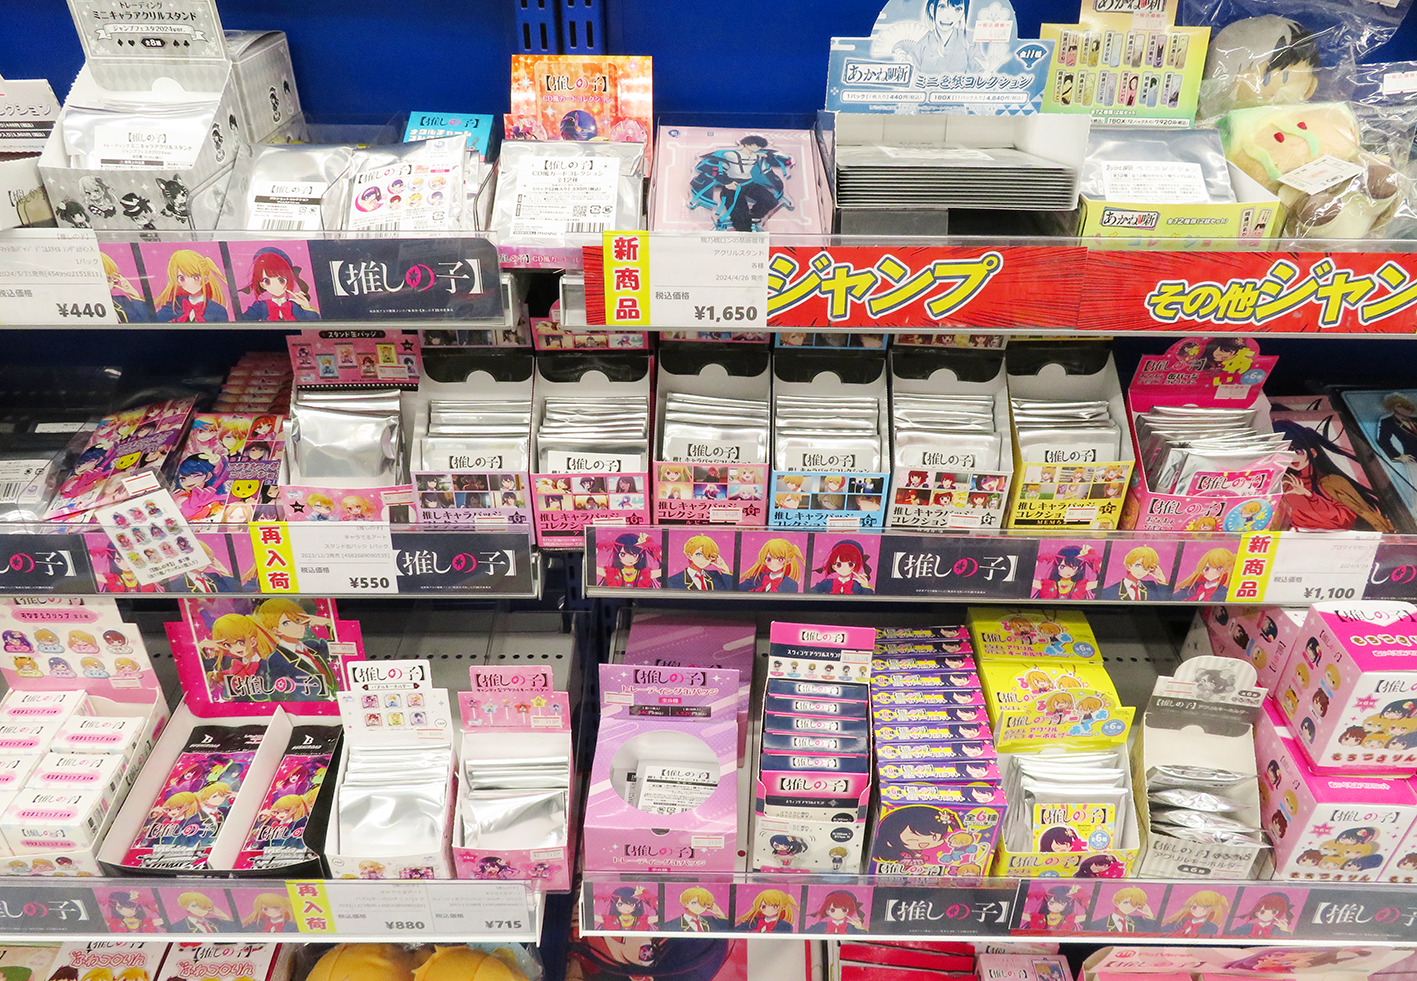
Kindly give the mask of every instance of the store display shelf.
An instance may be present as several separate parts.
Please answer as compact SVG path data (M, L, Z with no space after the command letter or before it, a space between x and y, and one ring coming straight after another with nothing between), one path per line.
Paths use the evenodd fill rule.
M676 935L691 928L683 924L685 890L704 889L712 896L717 910L702 918L708 929L695 935L752 938L769 935L752 928L762 904L754 901L766 890L774 890L789 929L779 928L770 935L846 936L892 940L995 940L1012 937L1074 942L1113 943L1118 929L1107 929L1117 891L1135 888L1145 893L1150 916L1132 915L1126 942L1163 945L1208 944L1235 946L1353 943L1386 946L1411 944L1417 927L1417 885L1314 881L1292 882L1213 879L968 879L762 874L639 875L586 872L581 887L581 931L588 935ZM1220 894L1222 913L1198 931L1186 931L1191 896L1204 891ZM1246 916L1259 900L1272 894L1284 897L1291 912L1285 923L1267 930ZM827 896L846 892L857 907L859 922L834 932L825 910ZM635 923L614 917L616 891L629 890L645 911ZM1040 911L1046 896L1066 892L1070 911L1050 923Z
M131 932L109 915L109 898L117 893L138 893L148 908L157 911L140 932L184 936L218 933L221 941L266 942L273 938L248 926L257 896L273 894L287 899L295 916L280 939L299 942L397 941L412 942L445 939L467 942L510 941L536 942L540 935L546 895L533 883L512 881L426 880L393 881L173 878L0 878L0 942L33 941L42 937L70 940L106 940ZM188 917L184 904L214 910L200 920ZM197 893L210 902L193 903Z
M317 594L322 596L437 595L493 599L540 598L542 576L539 555L528 530L509 527L489 530L464 527L376 526L376 533L387 529L390 546L380 574L373 574L366 562L342 576L338 563L340 532L367 533L371 526L364 524L274 523L202 526L196 537L210 552L214 562L206 569L147 587L114 570L112 543L98 527L28 523L0 523L0 594L104 594L244 592Z
M720 526L614 526L598 524L587 529L586 592L592 596L644 596L647 590L685 591L686 541L707 533L715 539L722 564L712 570L730 586L692 594L703 600L782 598L783 591L803 600L992 602L1103 603L1122 601L1123 558L1135 547L1155 549L1163 574L1144 584L1146 604L1262 603L1297 606L1328 600L1373 599L1417 600L1417 537L1351 532L1318 533L1261 531L1232 534L1002 530L929 532L901 529L751 529ZM752 590L754 564L768 539L784 539L799 550L801 571L790 589L764 593ZM1081 580L1066 597L1039 572L1052 566L1042 557L1066 543L1097 549L1090 579ZM1223 549L1234 559L1227 581L1219 589L1199 590L1189 581L1202 556ZM834 580L826 558L843 539L855 542L864 558L860 579ZM617 540L633 535L639 552L653 557L644 570L616 566Z

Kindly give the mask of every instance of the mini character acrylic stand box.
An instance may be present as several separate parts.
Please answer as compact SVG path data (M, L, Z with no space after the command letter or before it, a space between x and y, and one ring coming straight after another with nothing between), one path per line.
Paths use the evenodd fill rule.
M884 351L858 352L798 350L778 352L773 361L774 415L770 526L795 529L882 528L890 485L890 414L887 370ZM820 399L824 397L871 399L877 403L875 445L868 454L863 448L844 450L832 434L784 439L777 399Z
M1171 678L1158 679L1143 718L1143 726L1132 749L1137 807L1144 850L1138 874L1156 878L1248 879L1268 849L1263 843L1222 842L1202 843L1157 833L1150 819L1148 774L1156 767L1203 767L1244 775L1244 779L1217 792L1245 806L1229 816L1252 828L1261 826L1253 728L1264 700L1265 690L1254 687L1254 668L1240 661L1204 655L1184 662Z
M1137 460L1123 511L1121 528L1138 531L1247 532L1273 527L1282 495L1282 482L1292 454L1286 450L1254 455L1254 462L1242 470L1229 470L1220 465L1177 473L1181 455L1176 453L1177 467L1167 465L1168 442L1156 436L1146 442L1137 418L1159 407L1183 406L1209 410L1253 410L1252 428L1263 434L1272 430L1262 386L1278 358L1259 354L1256 342L1244 337L1188 337L1174 343L1164 354L1143 356L1129 388L1130 436ZM1159 477L1173 491L1163 491L1151 481Z
M1313 605L1283 674L1274 688L1275 697L1312 769L1321 773L1413 774L1417 769L1417 608L1407 603L1384 601L1355 601Z
M859 872L866 843L872 776L869 737L870 655L875 643L875 628L776 622L770 627L769 670L764 708L762 748L755 791L752 866L755 870L790 872Z
M1005 350L1010 398L1061 401L1094 400L1107 402L1109 419L1120 429L1118 458L1103 461L1083 447L1072 448L1066 441L1036 447L1026 455L1020 447L1015 430L1013 480L1007 528L1033 528L1113 530L1119 527L1123 497L1136 459L1127 436L1128 424L1123 394L1110 350L1103 344L1073 343L1062 345L1040 342L1012 344Z
M537 358L533 402L532 485L537 544L544 547L581 548L584 528L591 524L650 524L649 489L650 450L653 443L651 395L654 361L643 353L545 355ZM632 453L596 451L592 446L582 450L544 446L539 432L549 398L571 402L577 399L615 400L631 411L645 411L645 441ZM591 433L584 438L593 445L597 438Z
M33 710L10 707L1 712L9 723L27 723L5 738L7 758L18 752L108 754L120 755L126 763L122 781L107 800L104 826L114 818L146 760L170 713L138 628L122 620L112 598L0 600L0 634L5 652L0 667L9 689L4 705L13 706L26 699L37 702L82 692L84 713L45 722L49 710L38 703ZM5 834L12 855L0 867L0 875L103 875L94 846L75 843L57 826L48 833L25 834L22 827ZM1 794L8 802L21 787L18 780Z
M1194 642L1194 653L1210 653L1222 657L1235 657L1250 662L1256 670L1258 687L1274 692L1296 646L1302 640L1301 633L1308 615L1308 608L1207 606L1201 609L1197 615L1200 633ZM1182 657L1195 656L1183 648ZM1188 635L1186 649L1193 645Z
M39 162L53 208L72 225L113 230L214 228L228 174L241 141L250 135L215 3L204 0L186 6L188 20L156 30L138 9L106 6L96 0L73 0L70 5L86 58ZM158 115L131 112L134 104L162 107L172 117L162 122Z
M601 664L601 719L584 818L583 861L588 871L734 872L737 861L737 706L740 682L736 670Z
M992 399L993 433L961 433L958 441L943 437L944 447L920 441L893 420L892 442L894 450L890 527L934 530L1001 527L1012 476L1011 419L1002 351L976 351L965 349L925 348L896 348L889 355L893 398L902 395L961 396Z
M458 879L530 879L551 892L569 892L574 853L570 840L570 789L573 785L570 706L567 693L554 691L551 669L543 667L512 669L473 666L471 670L471 690L458 693L462 724L458 779L463 786L459 793L451 850ZM547 780L545 791L517 782L518 792L506 791L506 797L524 796L542 805L538 814L529 806L515 824L469 821L468 777L481 762L509 767L533 759L565 759L564 772ZM468 841L467 834L473 826L483 833L477 841ZM541 834L541 840L529 844L528 833ZM558 797L562 807L546 806ZM548 821L559 810L559 822Z
M656 418L657 452L654 461L654 519L656 524L723 524L761 527L767 522L767 490L771 452L769 423L772 377L768 348L758 347L679 343L661 345L657 358ZM665 434L666 401L671 394L732 399L760 404L765 415L758 440L753 431L736 430L728 420L717 426L712 416L704 418L704 425L722 430L713 439L676 438Z
M210 871L230 875L282 760L293 728L291 718L279 709L268 718L255 721L245 715L200 719L183 704L177 707L96 854L107 875L134 877L166 877Z
M282 31L228 31L224 33L228 53L231 58L236 88L247 130L243 137L249 142L262 142L301 112L288 39Z
M1347 773L1326 775L1314 772L1306 761L1298 739L1272 701L1266 702L1255 732L1262 822L1274 849L1274 879L1369 882L1386 881L1384 873L1406 855L1398 847L1417 819L1417 797L1408 779Z
M447 690L432 687L428 661L412 659L359 662L347 666L348 689L340 692L339 703L344 736L334 791L334 804L322 852L330 877L372 879L448 879L456 877L450 847L455 806L454 727ZM377 766L380 751L390 754L390 759L408 759L410 753L425 754L427 782L403 788L388 782L376 787L374 800L355 793L350 820L376 823L378 827L343 827L342 793L355 754L367 755L366 770ZM389 823L379 818L379 797L386 801L402 793L408 798L399 814L413 821ZM442 806L436 814L419 805L436 798L441 787ZM357 832L364 845L356 844L351 831Z
M404 399L405 428L414 435L410 453L410 469L415 491L414 508L419 523L431 526L444 525L531 528L532 521L530 429L521 437L466 439L429 432L431 402L467 400L531 404L534 361L529 351L458 348L434 349L424 351L424 377L418 390Z

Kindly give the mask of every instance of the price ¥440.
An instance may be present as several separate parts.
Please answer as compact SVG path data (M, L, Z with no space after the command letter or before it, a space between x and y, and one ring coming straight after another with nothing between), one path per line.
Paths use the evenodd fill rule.
M712 305L706 306L695 306L695 319L700 321L721 322L749 321L756 320L758 313L756 306L729 306L719 307Z
M58 316L66 318L76 317L81 318L95 317L101 319L105 319L109 313L105 304L101 303L82 304L58 302L56 306Z

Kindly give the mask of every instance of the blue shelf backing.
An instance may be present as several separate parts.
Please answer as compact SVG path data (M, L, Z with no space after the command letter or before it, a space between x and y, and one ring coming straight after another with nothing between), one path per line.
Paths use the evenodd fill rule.
M527 54L563 54L558 19L558 14L561 0L512 0L516 28L513 52Z
M561 13L562 36L562 54L599 54L608 53L605 40L603 11L605 0L559 0L563 5ZM622 52L630 55L635 52Z

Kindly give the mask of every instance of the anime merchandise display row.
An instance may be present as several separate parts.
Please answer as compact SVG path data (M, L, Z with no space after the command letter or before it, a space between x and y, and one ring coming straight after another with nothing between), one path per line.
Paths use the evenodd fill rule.
M521 944L489 945L299 944L260 943L96 941L0 947L0 961L14 981L178 981L195 977L242 978L251 981L330 981L347 977L376 981L541 981L543 967L534 949ZM110 890L105 899L105 919L124 928L113 932L150 933L174 924L188 923L187 933L213 933L212 923L233 922L225 902L215 903L207 895L214 890L139 890ZM288 897L270 893L242 898L250 912L238 921L251 932L289 933L294 921Z
M136 627L121 620L112 600L4 600L3 671L10 688L0 706L3 874L163 877L209 872L237 878L466 878L530 880L552 890L569 890L571 752L569 696L556 690L549 667L507 672L474 667L458 698L463 734L456 751L449 693L431 686L427 661L365 661L359 622L340 618L332 599L192 599L166 630L185 697L171 718Z

